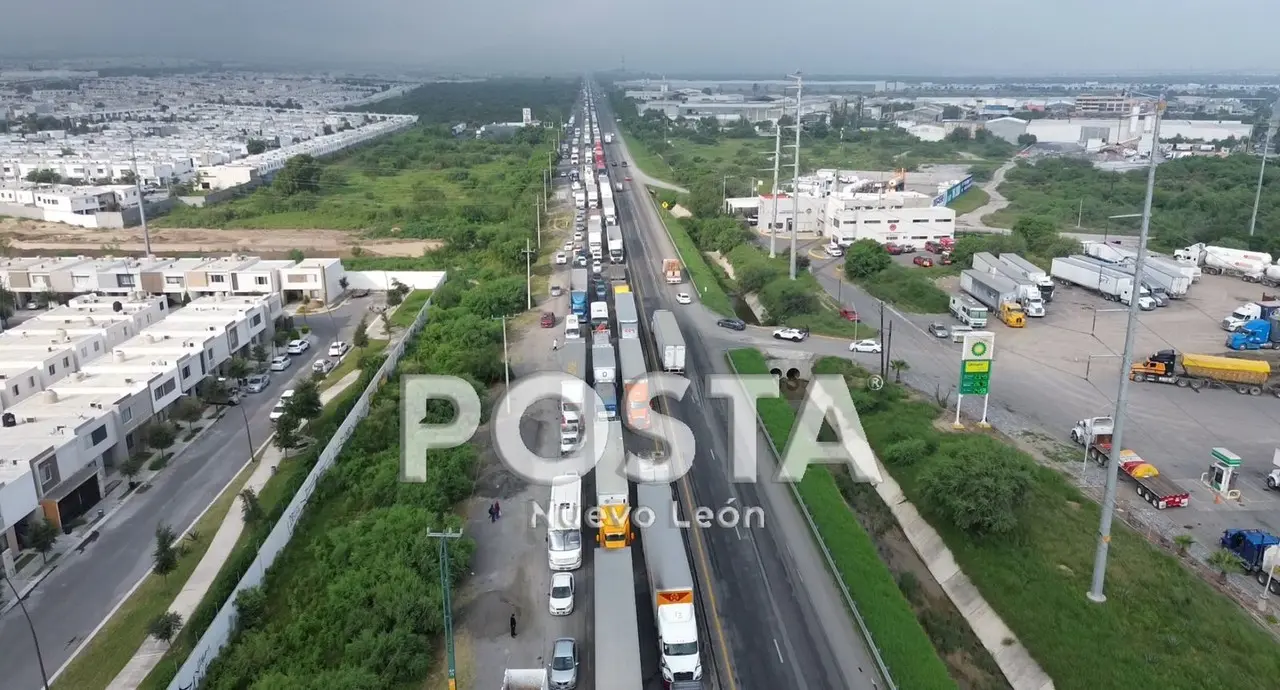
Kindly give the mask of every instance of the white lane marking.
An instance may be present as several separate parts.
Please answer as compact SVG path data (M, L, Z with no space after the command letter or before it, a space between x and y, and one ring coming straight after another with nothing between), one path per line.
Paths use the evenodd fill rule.
M779 659L780 663L786 664L784 659L781 652L780 647L775 637L773 643L775 647L775 650Z

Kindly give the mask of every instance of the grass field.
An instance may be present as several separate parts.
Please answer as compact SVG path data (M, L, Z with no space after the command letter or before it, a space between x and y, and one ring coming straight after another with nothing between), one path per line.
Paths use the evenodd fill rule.
M976 185L974 185L964 194L950 203L948 207L956 211L957 216L963 215L971 212L987 204L990 200L990 196L987 192Z
M661 156L652 151L649 147L636 137L628 135L619 130L635 165L647 176L670 183L675 183L675 175L672 169Z
M403 301L389 318L393 328L406 328L410 326L430 297L432 290L413 290L403 297Z
M174 599L182 590L196 567L207 551L217 529L230 510L237 509L236 497L254 469L250 466L239 473L195 525L194 530L201 538L197 541L184 540L190 551L180 558L176 570L164 578L150 573L139 588L123 604L88 646L67 668L53 685L54 690L93 690L107 687L148 637L148 628L152 621L168 610Z

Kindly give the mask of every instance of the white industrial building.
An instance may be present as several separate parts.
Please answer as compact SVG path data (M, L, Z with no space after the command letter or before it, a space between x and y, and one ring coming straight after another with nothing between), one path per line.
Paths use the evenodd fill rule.
M1096 150L1105 146L1120 145L1135 148L1140 154L1147 155L1151 150L1154 119L1151 115L1139 115L1135 107L1129 117L1103 118L1038 119L1026 122L1021 132L1034 135L1038 143L1080 145L1089 150ZM1233 138L1237 140L1250 138L1254 126L1238 121L1194 120L1162 119L1160 125L1162 142L1180 138L1192 142L1214 142ZM1017 140L1020 119L1006 118L996 135L1002 138Z
M163 299L138 296L123 299L81 298L29 320L18 329L0 335L0 351L6 352L2 375L5 403L0 421L0 550L17 551L23 546L29 520L40 516L60 525L85 513L102 498L106 469L125 459L135 444L132 432L152 418L163 417L170 406L231 358L270 338L275 318L284 312L279 294L250 297L213 296L194 300L188 306L168 313ZM110 306L112 317L99 312L103 305Z
M792 226L793 204L798 206L799 223L795 227L799 235L827 237L840 244L847 245L861 239L871 239L883 244L911 245L922 249L927 241L955 237L955 211L943 205L934 205L935 196L914 191L871 193L838 191L825 194L816 194L802 191L797 198L788 194L762 195L755 210L760 230L767 231L773 222L776 233L789 235Z

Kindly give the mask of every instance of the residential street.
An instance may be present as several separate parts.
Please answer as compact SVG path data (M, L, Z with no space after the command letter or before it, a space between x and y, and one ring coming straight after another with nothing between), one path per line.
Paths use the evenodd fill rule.
M270 388L259 394L247 396L242 405L245 416L233 408L158 474L149 490L131 497L97 529L101 536L81 553L69 552L60 558L56 569L27 597L26 605L35 624L46 669L51 677L150 568L155 527L164 522L180 532L188 527L250 458L244 420L246 415L254 446L261 447L272 431L268 413L281 392L292 386L294 380L309 373L312 360L325 354L328 344L340 336L347 340L370 303L366 300L354 300L330 313L296 318L296 323L313 328L312 348L284 372L274 372ZM20 690L40 688L40 671L27 623L16 606L0 619L0 665L4 670L3 687Z

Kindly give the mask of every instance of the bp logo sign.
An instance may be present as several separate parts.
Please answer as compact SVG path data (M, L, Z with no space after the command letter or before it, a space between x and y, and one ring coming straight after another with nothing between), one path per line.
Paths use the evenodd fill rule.
M988 350L987 344L981 341L977 341L972 343L970 350L971 355L976 358L983 358L986 354Z

